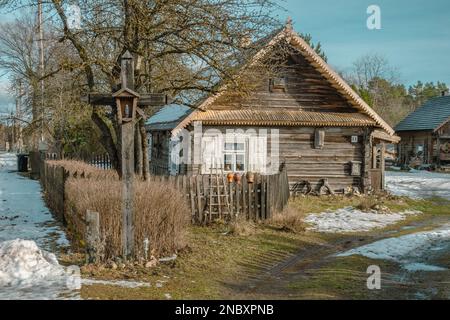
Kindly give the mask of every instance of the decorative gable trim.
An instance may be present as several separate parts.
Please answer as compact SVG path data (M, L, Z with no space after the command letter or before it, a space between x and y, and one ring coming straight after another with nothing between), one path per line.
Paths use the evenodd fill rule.
M236 77L238 79L241 77L245 70L255 65L262 59L282 40L286 40L304 56L330 83L334 87L356 108L366 114L375 121L377 125L385 130L391 136L395 134L394 129L388 124L365 102L359 96L319 55L292 29L292 26L289 22L286 27L279 33L263 48L253 57L249 64L243 67ZM216 94L212 95L200 104L198 108L182 121L178 125L171 134L176 135L182 129L191 123L198 113L206 110L219 98L227 92L229 85L225 84L219 90Z

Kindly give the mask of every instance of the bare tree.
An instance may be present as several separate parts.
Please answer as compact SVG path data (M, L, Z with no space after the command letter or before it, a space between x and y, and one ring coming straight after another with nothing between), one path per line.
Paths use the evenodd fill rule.
M367 54L361 57L354 62L351 75L354 84L361 88L367 88L370 82L374 79L384 79L392 83L398 82L399 78L398 72L395 68L390 65L388 60L385 56L375 53L370 53L372 54Z
M71 29L66 9L67 1L53 0L46 5L46 16L51 17L54 28L59 32L59 42L69 43L76 52L80 63L73 67L84 72L85 80L84 92L99 90L115 90L119 79L120 56L127 50L133 53L138 61L137 90L148 92L163 92L175 97L177 102L190 104L201 96L215 91L217 81L233 81L233 73L247 51L243 51L243 39L258 39L270 31L279 23L270 15L278 5L272 0L155 0L151 1L139 0L90 0L70 1L80 7L82 15L82 28L78 30ZM117 126L115 109L106 107L92 109L92 119L102 133L102 142L116 168L120 173L120 147L117 143L120 139ZM2 0L3 5L11 8L20 6L24 1ZM143 128L144 121L139 121L139 134L145 135ZM141 139L144 149L146 138L142 136Z

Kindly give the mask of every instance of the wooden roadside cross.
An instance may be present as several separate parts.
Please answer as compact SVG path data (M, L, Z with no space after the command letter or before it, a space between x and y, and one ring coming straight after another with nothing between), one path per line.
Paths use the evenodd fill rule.
M88 95L87 100L89 104L96 105L108 105L117 107L118 120L121 130L121 147L122 179L123 183L122 196L122 232L123 258L134 257L134 229L133 220L134 214L133 201L134 189L133 191L134 179L134 133L136 122L136 113L144 117L146 116L141 108L166 105L168 101L167 95L161 94L145 94L141 95L135 92L134 77L134 59L127 50L121 58L121 89L113 94L92 93Z

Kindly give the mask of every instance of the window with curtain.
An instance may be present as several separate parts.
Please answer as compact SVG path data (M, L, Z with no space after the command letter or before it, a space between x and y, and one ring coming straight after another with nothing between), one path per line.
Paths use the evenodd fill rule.
M241 173L249 171L261 173L266 173L267 157L267 137L263 137L241 134L230 136L204 136L202 140L202 174L209 174L212 168L219 168L226 172L239 172Z
M246 172L246 145L245 140L239 139L242 141L233 142L235 141L226 141L224 145L224 171L229 172Z

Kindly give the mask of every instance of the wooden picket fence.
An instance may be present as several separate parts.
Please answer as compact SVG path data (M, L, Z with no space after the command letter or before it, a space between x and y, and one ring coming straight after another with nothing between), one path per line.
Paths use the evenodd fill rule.
M90 160L86 160L86 162L100 169L108 170L113 169L113 167L112 163L108 154L105 154L101 155L97 155L90 158Z
M290 196L289 185L286 169L283 169L279 174L269 175L255 175L253 183L249 183L245 175L242 176L240 183L232 182L231 183L225 182L225 187L223 193L227 193L229 201L229 211L213 215L208 210L208 198L210 198L211 186L211 179L217 178L213 175L195 175L189 176L185 175L171 176L152 176L151 179L158 181L165 181L172 184L185 195L188 200L191 209L192 219L193 223L207 223L215 219L234 219L239 217L251 220L263 220L270 219L276 211L282 211L287 204ZM221 176L222 180L226 181L226 176Z
M210 199L211 185L211 178L218 178L213 175L203 175L153 176L149 179L156 181L165 181L170 183L178 190L183 193L191 209L192 222L204 224L218 218L226 220L241 218L252 220L263 220L270 219L275 212L283 210L288 202L290 194L287 171L283 168L280 173L272 175L255 175L253 183L248 183L246 175L242 176L240 183L234 182L228 183L225 176L221 176L224 182L223 194L227 194L229 201L229 211L213 215L208 210L208 199ZM41 169L41 182L47 196L47 202L51 210L60 218L64 219L65 181L70 176L89 179L89 175L78 172L70 174L61 167L51 165L43 161Z
M40 171L40 178L41 184L45 192L45 197L47 205L53 214L54 213L60 221L64 221L64 217L65 187L65 182L68 176L68 175L64 168L59 166L53 166L49 165L43 160Z

